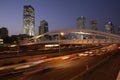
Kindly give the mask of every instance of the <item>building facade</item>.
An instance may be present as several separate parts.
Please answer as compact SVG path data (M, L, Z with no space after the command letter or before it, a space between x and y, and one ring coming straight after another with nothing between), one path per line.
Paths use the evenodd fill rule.
M90 29L93 30L98 30L97 25L97 21L95 20L91 20L90 23Z
M24 15L23 20L23 34L26 34L30 36L34 36L35 34L35 17L34 8L30 5L26 5L25 7L24 5L24 10L23 17Z
M8 29L4 27L3 27L1 28L0 29L0 38L4 38L8 36Z
M120 36L120 26L118 26L118 33Z
M40 21L39 31L39 35L42 34L46 33L47 31L48 33L48 22L45 20L41 20L43 21Z
M78 17L76 21L77 21L77 29L86 29L86 18L83 16L79 16L81 17Z
M108 22L105 26L105 29L107 33L114 33L114 24L113 26L112 22Z

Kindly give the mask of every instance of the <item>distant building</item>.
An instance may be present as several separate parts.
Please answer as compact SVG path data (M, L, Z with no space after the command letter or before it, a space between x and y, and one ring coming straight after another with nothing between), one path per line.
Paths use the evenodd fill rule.
M35 34L35 17L34 8L30 5L26 5L25 7L24 5L24 10L23 17L24 15L23 22L23 34L28 34L30 36L34 36Z
M81 16L77 18L77 29L86 29L86 18L83 16Z
M0 38L3 38L8 36L8 29L4 27L3 27L1 28L0 29Z
M90 23L90 29L93 30L98 30L97 27L97 21L95 20L91 20Z
M39 35L42 34L46 33L47 31L48 33L48 22L45 20L41 20L43 21L40 21L39 31Z
M118 28L118 33L120 36L120 25Z
M107 33L114 33L114 24L113 26L112 22L108 22L105 26L105 29Z
M26 34L19 34L18 37L19 40L23 40L31 38L32 37Z
M0 39L0 45L3 45L3 39Z

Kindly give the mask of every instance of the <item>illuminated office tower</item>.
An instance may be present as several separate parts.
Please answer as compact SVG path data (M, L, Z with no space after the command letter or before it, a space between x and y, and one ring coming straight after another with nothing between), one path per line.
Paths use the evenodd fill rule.
M97 24L96 20L91 20L90 23L90 29L93 30L99 30L97 28Z
M24 10L23 17L24 15L23 22L23 34L26 34L30 36L34 36L35 34L35 17L34 8L30 5L26 5L25 7L24 5Z
M77 29L86 29L86 18L83 16L81 16L77 18Z
M46 20L42 20L41 22L40 20L39 32L39 34L43 34L47 32L48 32L48 22Z
M106 32L110 33L114 33L114 27L112 23L113 22L108 22L105 26L105 28Z

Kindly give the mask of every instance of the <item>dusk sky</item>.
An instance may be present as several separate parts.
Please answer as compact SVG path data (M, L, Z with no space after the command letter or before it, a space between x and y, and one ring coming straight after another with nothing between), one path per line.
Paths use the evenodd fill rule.
M120 26L120 0L0 0L0 27L4 27L8 28L9 32L9 35L17 35L22 33L23 25L23 6L26 5L32 5L35 10L35 32L37 36L38 34L38 26L40 25L40 21L43 20L44 20L48 21L49 27L49 31L57 30L62 29L76 28L76 19L80 16L84 16L86 17L87 25L87 29L89 29L89 21L92 20L96 20L98 24L98 28L100 31L104 31L105 25L108 21L112 21L114 25L116 30L117 30L118 26Z

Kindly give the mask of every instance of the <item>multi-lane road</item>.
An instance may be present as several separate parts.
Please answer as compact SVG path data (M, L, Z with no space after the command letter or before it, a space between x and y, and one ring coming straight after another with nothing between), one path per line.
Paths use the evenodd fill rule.
M52 58L46 59L41 61L43 61L43 62L38 64L37 63L40 61L34 62L36 63L34 64L34 63L29 64L25 64L19 65L22 67L16 66L18 67L13 67L13 69L15 70L11 71L11 74L2 76L1 75L0 80L78 80L78 79L81 80L83 79L78 78L90 70L96 67L96 65L97 65L103 62L107 59L110 58L111 52L114 53L113 48L113 46L109 47L105 47L106 50L108 50L108 53L107 51L103 52L105 51L100 51L96 54L100 54L98 55L79 55L82 53L75 55L77 54L72 54L64 56ZM88 51L87 54L91 53L93 50L92 51ZM33 65L35 66L29 67L32 65ZM25 69L20 69L21 67ZM104 48L101 49L104 50ZM83 53L86 54L86 52ZM36 66L35 64L37 64Z
M103 59L106 58L107 55L105 54L106 55L94 56L88 56L80 57L65 59L63 59L63 57L56 58L46 62L44 62L36 66L37 70L38 70L37 72L36 69L35 69L25 72L15 74L11 74L6 76L0 77L0 80L73 80L84 73L85 72Z

